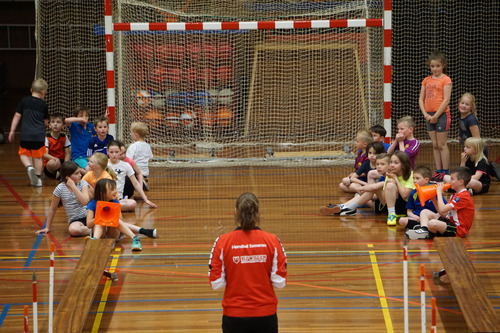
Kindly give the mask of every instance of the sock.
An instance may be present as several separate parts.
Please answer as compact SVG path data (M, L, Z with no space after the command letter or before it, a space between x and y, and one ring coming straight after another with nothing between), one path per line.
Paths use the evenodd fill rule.
M347 205L344 205L344 208L352 209L356 209L358 207L358 203L357 202L353 202Z
M441 171L447 175L449 175L450 174L449 169L442 169Z
M145 229L141 227L138 232L141 234L146 235Z
M437 171L436 169L436 173L441 173L444 171L442 169L438 169Z
M29 168L33 168L32 165L27 165L29 166L26 166L27 171Z
M37 177L41 179L41 175L37 175Z
M395 216L396 210L395 212L395 207L388 207L388 214L391 215L389 214L394 214Z

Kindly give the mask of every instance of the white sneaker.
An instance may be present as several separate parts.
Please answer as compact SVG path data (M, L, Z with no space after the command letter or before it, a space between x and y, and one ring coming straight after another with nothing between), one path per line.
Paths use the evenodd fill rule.
M27 169L27 170L31 185L34 186L42 186L41 185L41 182L40 185L38 185L38 181L40 180L40 183L41 181L42 180L37 177L35 169L31 166L30 165Z
M405 233L408 238L412 240L423 239L430 239L430 236L429 231L426 230L422 228L417 228L419 229L410 229L405 232L407 233Z
M41 178L38 178L37 176L37 181L35 185L31 185L37 187L42 187L43 185L42 186L42 182Z

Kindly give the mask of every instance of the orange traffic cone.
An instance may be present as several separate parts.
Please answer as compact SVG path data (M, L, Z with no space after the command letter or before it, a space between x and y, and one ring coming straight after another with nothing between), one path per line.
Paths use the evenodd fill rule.
M97 225L113 227L117 227L119 225L119 221L121 209L121 205L118 203L102 201L97 201L94 223Z
M430 199L436 196L437 195L437 191L436 190L437 186L435 184L431 185L424 186L420 186L417 184L415 184L416 190L421 203L422 207L425 206L425 202ZM451 188L451 184L449 183L444 183L443 190L444 191L445 191Z

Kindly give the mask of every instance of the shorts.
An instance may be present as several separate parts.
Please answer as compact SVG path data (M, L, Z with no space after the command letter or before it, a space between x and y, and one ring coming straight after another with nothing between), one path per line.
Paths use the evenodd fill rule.
M406 216L407 211L406 207L407 201L403 199L399 194L396 200L395 205L396 215L402 215ZM388 213L387 205L386 204L382 204L378 198L375 202L374 209L376 214L387 213Z
M18 153L20 156L23 155L28 156L34 158L42 158L44 154L46 154L47 151L45 146L43 145L39 148L28 148L20 146L19 149Z
M439 117L437 122L435 123L437 124L430 124L427 120L426 123L426 127L427 131L446 132L448 132L450 127L451 121L451 117L449 112L443 112ZM428 112L429 115L433 116L436 112Z
M439 232L434 235L437 237L456 237L457 233L457 229L456 225L449 220L449 219L441 217L439 217L438 220L446 223L447 225L447 227L444 233L442 234L439 233Z
M46 177L47 176L49 178L56 179L56 175L58 170L56 170L56 173L52 173L45 167L47 166L45 166L43 171ZM61 165L63 163L64 163L65 160L61 159L60 160Z
M85 169L88 165L88 160L87 156L80 156L73 160L77 165L83 169Z
M408 218L408 222L405 228L408 229L414 229L414 227L418 225L419 226L420 226L420 222L413 219Z
M81 217L83 218L80 218L70 221L69 224L76 222L80 222L84 225L86 226L86 221L87 221L86 217Z
M474 194L484 194L489 192L490 184L491 183L482 183L482 187L480 191L477 193Z
M248 332L271 333L278 333L278 326L277 313L269 316L257 317L231 317L223 315L222 323L222 327L223 333L244 333Z

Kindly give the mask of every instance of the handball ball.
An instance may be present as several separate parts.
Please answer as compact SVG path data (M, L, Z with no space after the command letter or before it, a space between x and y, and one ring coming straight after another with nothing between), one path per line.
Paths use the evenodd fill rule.
M141 106L148 106L151 102L151 95L148 91L142 90L141 90L137 92L136 99L138 105Z
M215 122L215 115L211 112L203 112L201 116L201 123L203 127L207 128L211 128L214 126Z
M178 113L174 112L171 112L167 113L165 118L166 124L169 128L176 128L179 124L179 117Z
M194 126L196 121L195 113L193 111L189 110L188 110L181 114L180 119L180 123L184 126L188 128L190 128Z
M221 108L219 109L218 109L216 114L217 124L221 127L229 127L234 124L233 123L233 117L234 119L233 112L228 108Z
M167 79L168 71L165 67L159 66L155 68L154 68L150 75L150 79L154 82L158 83L162 83L166 81Z
M163 121L163 114L160 112L156 110L151 110L147 112L146 112L145 116L144 116L146 124L152 129L156 129L160 128Z
M231 104L233 95L234 95L233 91L230 89L221 89L218 95L218 102L221 104L226 105Z

